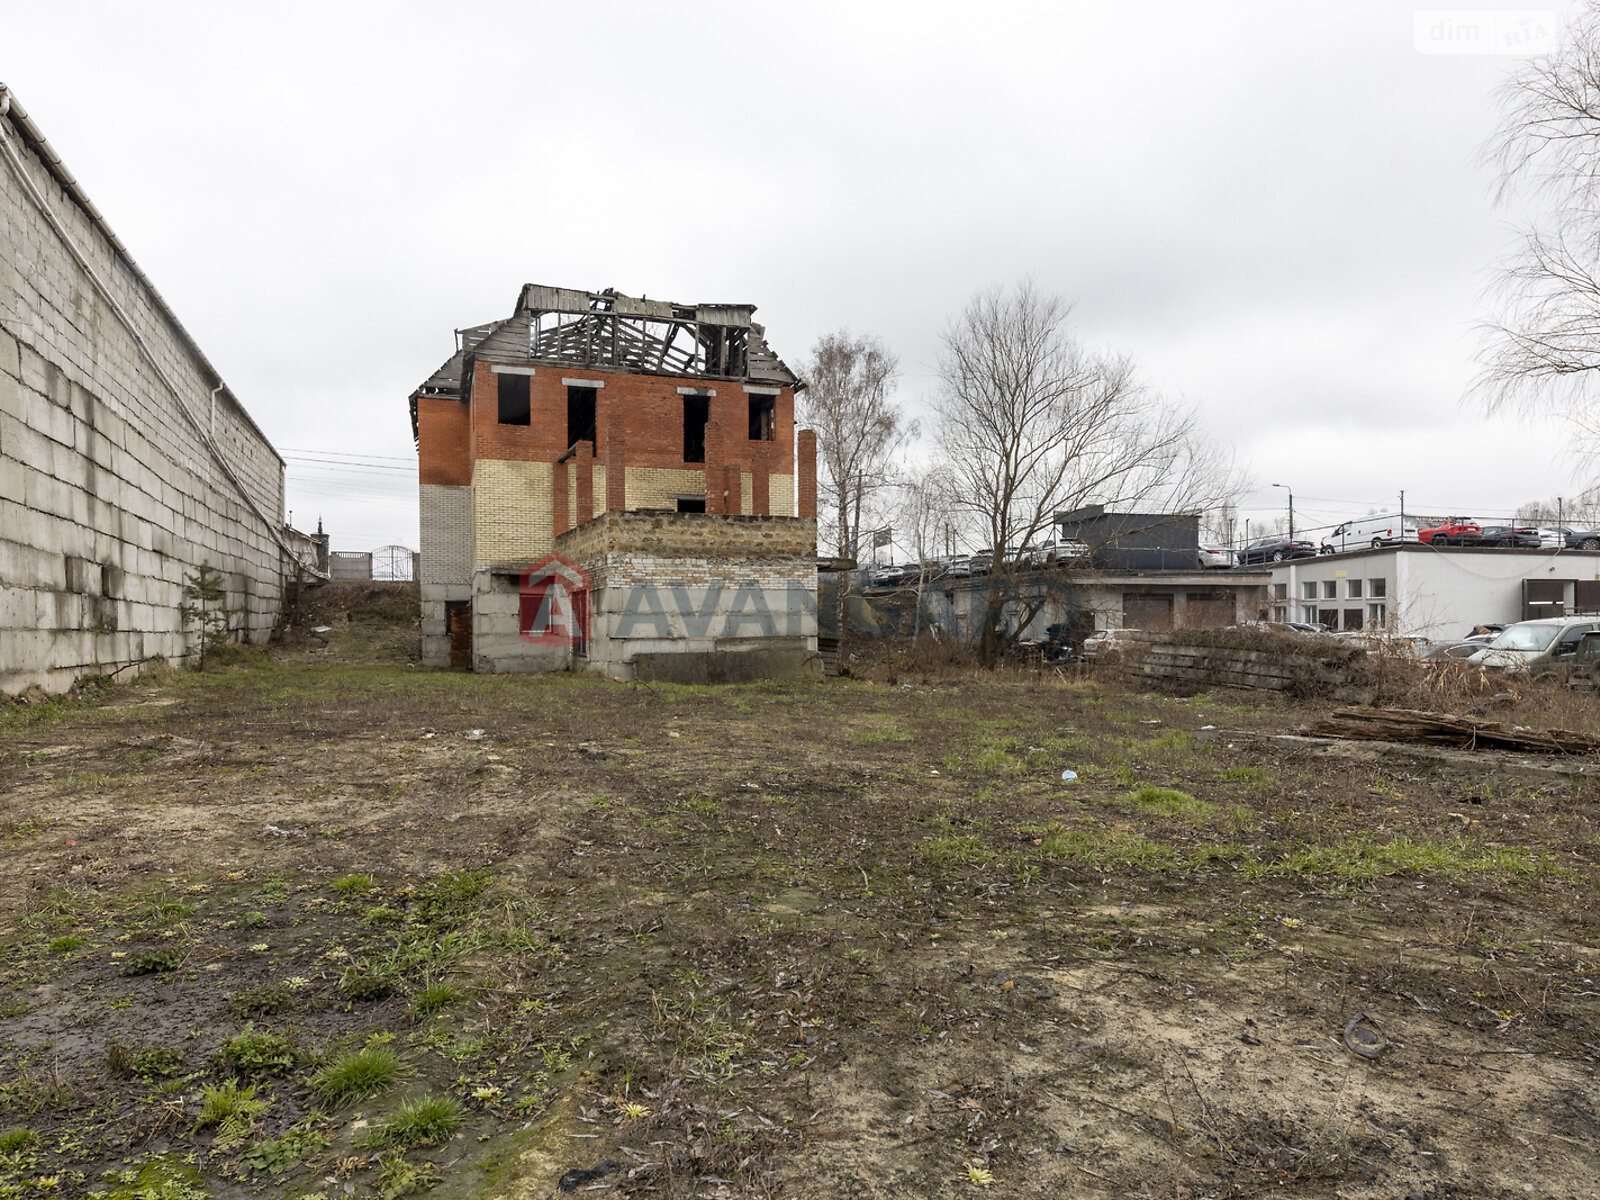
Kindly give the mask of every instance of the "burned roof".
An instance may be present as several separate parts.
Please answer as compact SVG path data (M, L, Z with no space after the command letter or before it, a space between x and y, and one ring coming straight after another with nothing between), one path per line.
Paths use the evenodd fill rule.
M612 289L595 292L528 284L520 292L511 318L456 331L459 349L412 394L410 405L414 438L417 433L417 400L425 395L459 399L468 360L481 357L498 362L526 362L701 379L729 379L802 389L803 383L766 344L763 327L752 320L754 304L684 304L623 295Z

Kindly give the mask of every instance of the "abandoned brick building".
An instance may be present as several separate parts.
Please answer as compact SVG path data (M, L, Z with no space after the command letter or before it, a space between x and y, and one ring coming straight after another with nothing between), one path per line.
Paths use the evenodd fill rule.
M457 351L409 397L419 461L423 661L487 671L531 671L582 667L623 679L718 680L817 673L815 434L793 427L797 378L768 347L750 304L684 305L617 294L527 285L507 319L457 331Z

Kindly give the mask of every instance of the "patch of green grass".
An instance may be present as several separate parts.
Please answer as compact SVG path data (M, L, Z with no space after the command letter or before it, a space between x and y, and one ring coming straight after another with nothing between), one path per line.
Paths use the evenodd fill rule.
M1061 829L1047 834L1041 839L1040 853L1051 860L1078 862L1098 866L1117 865L1155 870L1165 870L1177 865L1177 853L1172 849L1154 842L1137 833L1113 829L1075 830Z
M1163 816L1187 816L1198 820L1211 816L1216 810L1215 806L1179 790L1147 786L1119 797L1121 801Z
M486 890L492 878L488 871L463 871L450 873L429 881L416 891L412 901L415 911L420 918L429 922L447 922L470 911L474 902Z
M343 897L354 897L370 891L376 886L372 875L364 873L353 873L334 880L330 885L330 889L337 895Z
M22 1127L12 1127L0 1133L0 1156L18 1156L38 1145L39 1140L38 1136L33 1130Z
M1572 873L1544 856L1538 856L1523 847L1491 847L1459 837L1446 842L1420 842L1403 835L1381 844L1360 837L1331 844L1305 846L1278 859L1246 866L1246 877L1330 875L1359 885L1402 871L1456 880L1470 873L1486 874L1513 881L1544 876L1567 878Z
M1249 846L1236 843L1202 844L1189 851L1185 857L1185 864L1192 869L1204 869L1216 863L1251 862L1256 861L1257 853Z
M157 925L168 925L193 915L196 906L182 898L153 902L140 911L136 919L146 924Z
M374 1127L361 1141L362 1148L398 1147L403 1148L436 1145L448 1140L465 1122L465 1110L457 1100L448 1096L431 1096L402 1104L390 1119Z
M435 982L427 985L418 991L412 1001L413 1012L419 1017L429 1016L456 1002L461 996L460 990L448 982Z
M263 927L269 923L269 919L265 913L255 910L251 910L243 914L237 921L239 927L249 929Z
M859 728L853 729L849 734L851 742L857 745L869 745L904 742L912 740L912 733L894 725L881 725L875 727Z
M78 949L86 944L86 939L79 934L69 934L52 939L48 944L48 949L53 953L66 954Z
M372 1046L339 1055L315 1074L310 1081L310 1086L321 1101L333 1105L340 1105L377 1094L389 1088L407 1073L405 1064L395 1052L383 1046Z
M354 1001L373 1001L387 997L396 991L401 979L387 964L364 959L345 969L339 980L340 991Z
M297 1066L303 1056L299 1049L289 1038L279 1034L256 1030L253 1025L248 1023L239 1033L223 1041L216 1054L219 1067L242 1078L287 1074Z
M1165 756L1174 756L1186 754L1193 750L1194 744L1193 734L1186 730L1170 730L1147 742L1147 747L1150 751Z
M360 923L369 926L393 926L401 924L404 920L404 913L399 909L384 905L379 905L368 909L361 919Z
M1228 780L1256 784L1266 783L1270 781L1269 773L1262 767L1242 766L1229 768L1223 772L1223 777Z
M937 864L964 864L969 865L991 863L1000 857L981 838L974 835L961 835L947 834L925 839L917 848L918 855L927 862Z

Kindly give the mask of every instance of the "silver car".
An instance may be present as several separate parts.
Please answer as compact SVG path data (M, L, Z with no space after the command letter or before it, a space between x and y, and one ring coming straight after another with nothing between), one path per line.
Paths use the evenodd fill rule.
M1562 617L1529 620L1509 625L1482 649L1466 660L1487 670L1540 675L1558 674L1568 670L1575 659L1578 645L1584 634L1600 628L1600 619Z

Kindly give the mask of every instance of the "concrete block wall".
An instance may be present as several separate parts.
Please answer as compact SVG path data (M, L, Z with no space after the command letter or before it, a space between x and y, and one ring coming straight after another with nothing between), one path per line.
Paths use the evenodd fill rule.
M276 540L283 513L283 463L265 437L226 391L211 399L218 378L162 309L158 298L21 135L13 116L0 118L27 174L180 391L175 398L144 359L131 333L95 288L7 160L0 163L0 692L14 694L36 684L54 693L66 690L76 678L136 666L155 654L178 660L189 648L178 614L184 578L205 563L221 572L245 637L265 641L280 613L286 560ZM223 457L256 507L249 505L217 462Z
M573 650L570 645L548 646L524 640L520 637L521 581L519 576L480 570L474 573L471 595L473 618L473 671L489 673L523 673L566 669L572 664Z
M726 673L728 655L758 655L763 666L739 673L739 677L803 673L817 647L815 520L795 518L609 512L557 539L556 550L588 571L590 578L590 626L582 665L621 680L634 679L636 660L679 654L691 665L680 678L714 678Z

